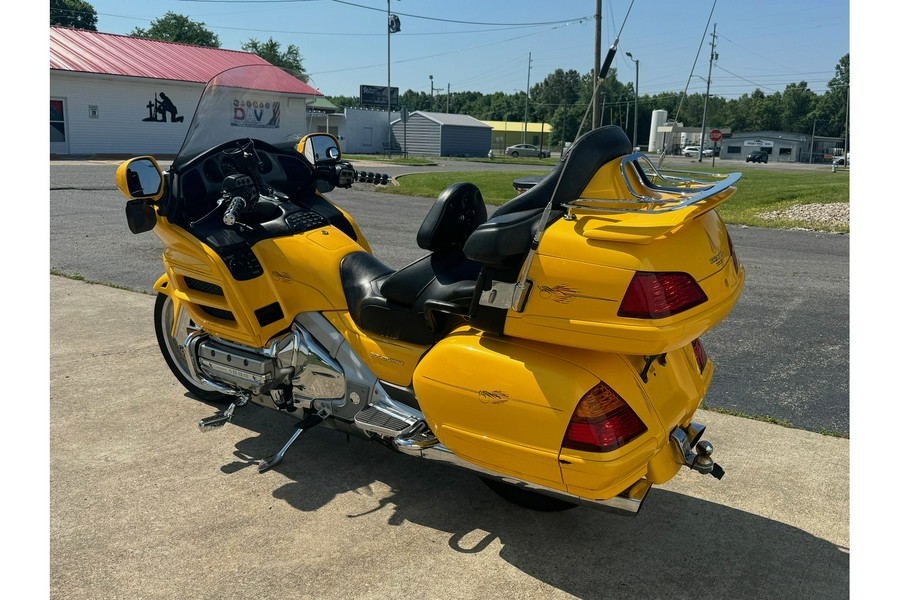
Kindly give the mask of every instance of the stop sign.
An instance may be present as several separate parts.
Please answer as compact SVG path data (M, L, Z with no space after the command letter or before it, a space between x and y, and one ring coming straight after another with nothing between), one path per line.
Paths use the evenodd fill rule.
M722 133L720 130L716 129L717 130L712 130L709 135L710 140L714 142L719 142L722 138Z

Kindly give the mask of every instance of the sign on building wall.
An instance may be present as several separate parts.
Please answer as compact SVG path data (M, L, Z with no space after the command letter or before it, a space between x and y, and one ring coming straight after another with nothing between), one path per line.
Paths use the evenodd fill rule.
M179 116L177 108L171 99L163 92L154 93L154 98L145 105L149 112L149 116L141 120L145 122L164 122L180 123L184 121L184 115Z
M235 126L261 128L278 128L280 124L281 112L280 102L276 101L260 99L248 100L235 98L233 101L231 125Z
M745 140L742 144L746 147L755 147L774 148L774 142L766 140Z

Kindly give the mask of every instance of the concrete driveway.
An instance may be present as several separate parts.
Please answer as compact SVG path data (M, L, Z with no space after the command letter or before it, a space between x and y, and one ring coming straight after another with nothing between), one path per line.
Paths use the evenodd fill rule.
M163 364L152 331L153 296L50 276L50 596L59 599L144 598L236 599L257 598L594 598L792 598L841 599L849 596L849 440L705 411L698 413L727 473L722 481L683 470L671 483L652 490L642 512L633 520L580 508L558 513L537 513L509 505L491 493L474 475L426 463L320 428L307 433L277 468L260 476L252 461L272 454L293 431L293 419L255 406L244 407L233 423L214 433L200 434L195 423L217 408L187 397Z

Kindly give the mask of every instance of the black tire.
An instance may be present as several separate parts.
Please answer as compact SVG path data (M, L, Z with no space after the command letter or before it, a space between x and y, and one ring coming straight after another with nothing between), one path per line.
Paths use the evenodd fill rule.
M166 294L159 293L156 300L154 311L154 325L159 348L169 368L181 384L193 395L203 401L221 403L231 402L232 397L205 386L203 383L194 380L187 366L186 360L180 350L180 342L171 334L174 317L174 304Z
M511 155L513 158L517 158L519 157L519 153L517 151L513 151L511 154Z
M481 477L484 484L503 499L516 505L531 510L545 512L557 512L572 509L579 505L559 499L551 497L504 482L486 477Z

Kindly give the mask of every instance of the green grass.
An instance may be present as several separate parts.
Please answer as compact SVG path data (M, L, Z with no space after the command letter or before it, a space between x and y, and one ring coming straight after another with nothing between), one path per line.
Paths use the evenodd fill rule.
M832 172L828 169L805 171L746 169L737 185L737 193L716 209L726 223L771 228L810 227L808 223L783 219L774 221L761 218L760 213L781 210L795 204L849 202L849 175L847 171ZM396 179L397 185L378 189L382 192L430 198L436 198L443 189L454 182L467 181L479 186L487 204L500 205L516 196L511 182L518 177L546 174L546 171L523 171L498 172L462 172L426 173L402 176ZM724 173L742 170L738 168L719 168L718 164L715 172ZM828 229L838 232L850 231L846 226Z
M389 157L386 155L356 155L348 154L341 157L344 159L354 161L371 161L404 166L433 166L437 164L432 160L423 158L411 157L405 158L401 156Z
M849 182L849 174L845 171L832 174L830 170L802 171L748 169L737 184L737 192L717 210L726 223L765 227L781 227L802 226L803 224L786 220L772 221L761 218L759 214L783 209L795 204L849 202L850 197ZM724 172L742 171L739 167ZM839 228L835 230L847 232L847 228Z
M436 198L442 190L453 183L465 181L473 183L479 188L486 203L493 205L500 205L517 195L511 184L514 179L524 176L544 175L547 171L485 172L456 172L426 173L410 175L405 175L396 179L398 185L379 188L378 191L388 193L429 198Z
M140 293L148 295L155 295L155 292L148 292L143 290L139 290L123 285L86 279L83 275L76 273L67 273L59 271L55 269L50 269L50 275L57 276L76 281L78 281L93 285L101 285L115 289Z

